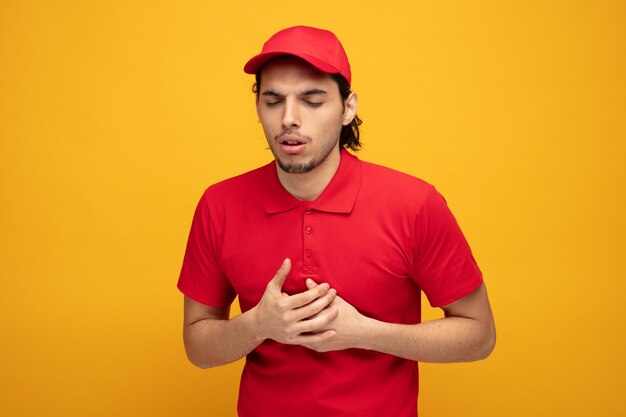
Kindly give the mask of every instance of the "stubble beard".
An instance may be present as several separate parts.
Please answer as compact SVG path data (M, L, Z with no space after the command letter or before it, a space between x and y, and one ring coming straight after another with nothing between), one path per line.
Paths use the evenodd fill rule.
M310 172L325 161L338 143L339 139L335 141L324 142L324 144L317 154L307 161L299 163L289 163L283 160L279 157L278 152L271 148L278 166L284 172L292 174L302 174Z
M281 158L276 158L277 163L280 169L287 173L294 174L301 174L309 172L313 170L318 164L317 159L312 159L307 162L301 163L287 163L280 159Z

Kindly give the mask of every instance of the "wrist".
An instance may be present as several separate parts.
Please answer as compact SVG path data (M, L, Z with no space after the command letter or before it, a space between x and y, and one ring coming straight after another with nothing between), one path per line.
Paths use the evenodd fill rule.
M369 350L378 350L381 337L387 337L381 333L381 324L384 323L366 316L363 316L356 342L359 348Z
M247 334L251 335L253 341L258 344L262 343L267 337L263 334L262 327L262 323L259 322L258 315L258 306L254 306L249 310L241 315L241 317L245 322L245 330Z

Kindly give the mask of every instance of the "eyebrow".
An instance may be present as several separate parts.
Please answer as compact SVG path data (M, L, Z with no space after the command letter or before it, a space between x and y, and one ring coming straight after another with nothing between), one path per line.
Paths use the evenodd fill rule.
M302 92L298 93L298 96L302 96L319 95L327 94L327 91L321 89L315 88L307 90L306 90ZM285 96L283 95L270 89L261 93L262 96L277 97L281 98Z
M304 96L322 94L326 94L328 93L324 90L318 89L309 89L311 90L307 90L299 94L300 95Z
M269 90L262 92L261 95L266 96L278 97L282 97L282 95L281 95L276 92L272 90Z

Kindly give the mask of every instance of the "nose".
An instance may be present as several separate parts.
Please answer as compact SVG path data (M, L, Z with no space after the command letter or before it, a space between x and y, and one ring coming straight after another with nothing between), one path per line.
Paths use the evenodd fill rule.
M282 123L284 128L300 128L300 121L299 114L295 100L289 98L285 100L284 113Z

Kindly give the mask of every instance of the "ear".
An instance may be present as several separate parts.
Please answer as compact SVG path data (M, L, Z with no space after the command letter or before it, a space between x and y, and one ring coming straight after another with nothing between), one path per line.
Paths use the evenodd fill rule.
M349 125L352 121L357 113L358 102L358 98L356 93L351 93L344 102L344 111L342 123L345 126Z

